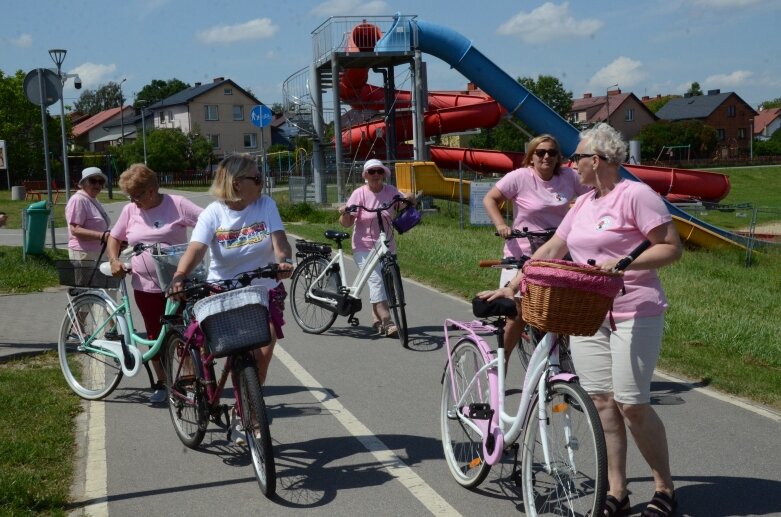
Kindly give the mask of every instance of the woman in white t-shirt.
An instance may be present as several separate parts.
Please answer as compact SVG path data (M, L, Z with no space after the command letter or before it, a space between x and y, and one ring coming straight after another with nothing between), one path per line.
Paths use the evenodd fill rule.
M581 184L575 171L568 167L563 167L559 144L552 135L542 134L532 139L528 144L522 167L505 175L484 197L483 204L497 231L504 238L510 236L513 230L544 231L558 227L575 198L592 188ZM519 340L524 326L519 310L519 317L509 320L505 328L504 345L506 362ZM541 242L532 246L529 239L506 239L504 247L504 257L513 257L517 259L524 255L531 256ZM500 205L511 201L513 210L512 227L506 224ZM499 287L504 287L515 274L515 270L505 269L501 274Z
M670 469L665 426L650 404L650 385L660 351L664 326L664 315L668 304L656 270L678 260L682 253L682 245L671 216L660 196L645 184L621 178L618 167L626 157L627 144L615 129L605 123L583 132L572 160L583 184L595 187L593 191L580 197L559 226L555 236L535 252L532 258L562 258L569 252L575 262L585 263L592 258L602 270L612 270L618 262L646 239L652 245L630 264L624 273L624 291L615 298L612 310L614 328L608 318L593 337L571 337L571 351L580 383L592 397L599 412L607 445L609 490L604 513L609 516L631 514L626 473L627 435L629 431L651 470L655 484L655 492L642 515L650 517L674 515L677 505ZM509 296L518 291L521 275L517 275L506 288L497 291L498 295Z
M263 285L269 288L269 314L271 321L271 343L255 351L260 383L264 384L277 338L282 338L284 300L287 295L280 279L289 278L293 270L291 249L276 205L272 198L262 194L263 178L252 158L247 155L235 155L224 159L219 164L210 191L218 200L208 205L200 215L191 236L191 240L179 264L171 285L171 292L181 291L183 279L200 263L208 250L210 254L208 280L221 280L234 278L238 274L275 263L279 264L280 273L277 279L255 279L252 285Z

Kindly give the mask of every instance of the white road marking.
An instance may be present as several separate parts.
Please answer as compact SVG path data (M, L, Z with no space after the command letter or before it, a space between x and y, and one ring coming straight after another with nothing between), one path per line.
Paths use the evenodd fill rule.
M88 405L89 409L87 441L88 445L86 462L85 483L83 499L91 503L82 508L81 514L93 517L103 517L108 516L107 489L107 465L106 448L105 403L101 401L91 401Z
M461 515L448 502L437 493L402 460L389 449L382 441L375 437L373 432L361 422L337 400L327 395L327 390L287 352L278 342L273 353L303 385L308 388L313 397L336 418L345 429L363 444L366 449L378 460L389 474L394 477L426 508L434 515L448 515L452 516Z

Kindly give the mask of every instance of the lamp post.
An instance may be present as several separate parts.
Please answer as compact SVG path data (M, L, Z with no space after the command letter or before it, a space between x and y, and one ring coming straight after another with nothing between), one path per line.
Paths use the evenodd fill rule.
M67 142L64 115L64 93L60 98L61 104L61 126L62 148L62 158L64 174L66 201L70 199L70 188L71 184L68 159ZM48 51L51 58L57 66L57 74L61 82L63 89L66 81L70 77L78 77L78 74L62 74L61 70L61 66L67 54L67 49L51 49ZM81 83L78 81L77 86Z
M607 87L606 90L606 107L607 111L606 120L607 124L610 125L610 114L609 101L609 97L610 93L609 92L610 88L618 87L618 83L615 84Z
M120 105L121 129L121 134L120 139L121 137L122 144L124 144L124 119L123 115L124 109L123 103L124 103L122 91L122 84L127 80L124 77L120 83L119 83Z
M147 165L147 149L146 145L145 122L145 109L147 101L141 99L137 99L137 102L141 105L142 119L142 130L143 148L144 164Z

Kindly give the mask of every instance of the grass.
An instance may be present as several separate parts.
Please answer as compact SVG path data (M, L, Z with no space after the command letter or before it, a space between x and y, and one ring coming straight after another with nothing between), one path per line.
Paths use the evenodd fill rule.
M68 258L67 249L58 249L44 248L42 255L28 255L26 260L22 260L22 247L0 246L0 294L18 294L41 291L45 288L59 285L58 275L54 264L55 260Z
M56 353L48 353L43 355L0 364L0 400L4 400L0 429L0 515L64 515L69 496L75 447L74 431L75 427L74 417L80 412L80 401L70 391L63 380Z
M9 229L18 229L22 228L22 211L38 200L11 200L11 195L9 190L2 190L0 193L0 211L6 212L8 219L6 226ZM59 195L58 203L54 206L53 214L55 227L66 227L66 222L64 214L65 208L65 195L64 192ZM114 199L109 199L108 194L104 191L98 196L98 200L104 204L127 199L116 189L113 194ZM47 200L44 195L43 200Z

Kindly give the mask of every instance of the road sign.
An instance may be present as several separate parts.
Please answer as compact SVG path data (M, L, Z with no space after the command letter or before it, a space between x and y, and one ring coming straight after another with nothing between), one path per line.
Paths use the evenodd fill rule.
M34 69L29 72L25 77L23 85L26 96L33 103L37 105L49 106L60 100L62 93L62 85L57 74L48 69ZM41 74L41 82L43 85L43 96L42 94L39 82L39 70Z
M260 128L267 126L271 123L272 117L272 113L270 109L265 105L255 105L250 114L250 119L252 124Z

